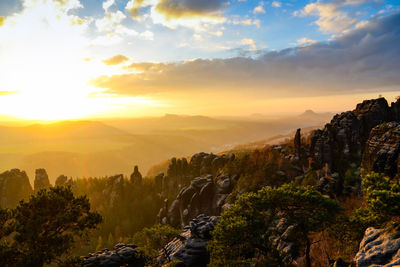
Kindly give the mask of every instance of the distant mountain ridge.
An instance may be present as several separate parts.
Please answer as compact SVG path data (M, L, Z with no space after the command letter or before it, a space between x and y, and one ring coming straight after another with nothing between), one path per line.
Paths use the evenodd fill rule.
M45 168L48 172L51 182L60 174L74 177L112 175L116 173L129 173L134 165L139 165L144 173L153 165L173 156L187 156L200 151L212 152L216 153L228 150L238 145L265 139L282 134L287 134L300 127L320 126L325 122L323 117L313 120L295 117L278 120L256 121L243 118L229 119L214 118L200 115L185 115L167 114L161 117L106 120L101 121L73 120L44 124L36 123L28 126L10 127L0 126L0 171L16 168L26 170L29 177L33 177L33 173L36 168Z

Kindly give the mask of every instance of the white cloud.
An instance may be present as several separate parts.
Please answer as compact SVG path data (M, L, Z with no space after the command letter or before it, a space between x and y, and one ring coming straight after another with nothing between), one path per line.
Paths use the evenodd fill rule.
M351 6L358 6L370 0L338 0L334 1L324 2L319 1L312 3L306 5L303 10L298 11L294 12L294 16L314 16L319 17L315 23L323 33L334 33L343 32L353 27L358 23L358 19L350 15L344 8Z
M266 12L264 8L264 3L262 2L260 2L259 5L254 8L253 13L255 14L260 13L265 14Z
M272 7L279 8L282 6L281 2L275 1L274 0L271 4Z
M313 40L306 37L304 37L299 39L295 42L297 43L291 43L291 45L304 46L305 46L318 43L316 40Z
M241 45L245 45L250 47L250 51L256 51L257 49L256 45L254 40L249 38L245 38L241 40L240 40L239 44Z
M238 25L249 26L253 25L257 27L258 28L260 28L261 21L258 19L253 19L247 18L249 19L234 19L228 22L234 25Z
M96 20L95 23L96 26L100 35L95 38L92 42L92 44L106 46L114 45L123 41L127 37L131 37L133 36L143 40L154 40L154 33L148 30L140 33L135 30L125 26L123 22L127 19L127 16L121 11L116 8L110 8L115 4L115 0L106 0L102 5L105 12L104 17ZM127 5L130 5L130 1Z
M106 12L113 4L114 6L115 0L105 0L102 5L103 8Z

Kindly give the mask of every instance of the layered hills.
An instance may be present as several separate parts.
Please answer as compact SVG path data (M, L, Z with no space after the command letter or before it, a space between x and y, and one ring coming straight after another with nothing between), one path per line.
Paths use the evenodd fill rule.
M188 156L199 151L218 152L230 149L239 144L258 140L289 132L290 130L298 127L315 126L322 125L327 119L325 114L312 114L314 119L310 121L302 115L296 118L280 120L274 119L264 119L255 121L250 118L238 118L220 119L201 116L184 116L169 114L162 117L96 121L64 121L47 124L36 124L19 127L0 127L0 170L5 171L11 167L25 169L33 184L34 170L40 167L47 169L52 184L60 174L76 177L88 177L112 175L120 172L129 174L133 165L139 165L145 174L152 165L174 156Z

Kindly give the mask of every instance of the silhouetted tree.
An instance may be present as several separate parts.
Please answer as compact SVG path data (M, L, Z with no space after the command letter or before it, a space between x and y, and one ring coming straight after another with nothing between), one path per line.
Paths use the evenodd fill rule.
M90 203L86 196L75 197L69 187L56 187L54 188L40 190L36 195L32 195L27 202L23 201L15 208L11 210L0 210L0 239L1 243L0 248L0 262L6 266L41 266L55 262L62 263L61 259L71 248L76 238L85 234L88 229L93 229L102 221L102 217L98 213L90 211ZM67 259L71 263L75 260Z

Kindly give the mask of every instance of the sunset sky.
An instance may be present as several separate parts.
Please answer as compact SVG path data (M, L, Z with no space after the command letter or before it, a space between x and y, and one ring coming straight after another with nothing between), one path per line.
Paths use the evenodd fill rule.
M380 94L391 100L400 93L400 1L369 0L283 1L216 0L0 0L0 119L15 118L42 120L52 120L94 117L123 117L158 116L166 113L239 116L260 113L269 115L294 113L309 109L317 111L339 111L353 108L360 100L376 97Z

